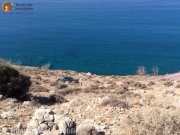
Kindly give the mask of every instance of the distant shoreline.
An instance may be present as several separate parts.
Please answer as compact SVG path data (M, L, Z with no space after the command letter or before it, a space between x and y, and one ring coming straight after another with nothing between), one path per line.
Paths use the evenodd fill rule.
M117 77L136 77L134 78L138 77L145 78L149 80L149 79L156 80L166 79L173 80L178 80L179 82L180 78L180 72L173 73L162 75L153 76L151 75L146 75L142 76L138 75L134 74L136 75L100 75L88 72L80 72L73 70L56 69L51 69L40 67L33 66L19 65L12 64L13 66L17 68L18 66L18 68L21 67L33 69L33 68L36 69L43 69L51 71L57 71L68 72L83 74L96 76L109 77L114 77L112 76Z

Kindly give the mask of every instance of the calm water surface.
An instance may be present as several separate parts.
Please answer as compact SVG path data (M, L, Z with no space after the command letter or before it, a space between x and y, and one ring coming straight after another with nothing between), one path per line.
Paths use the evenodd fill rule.
M0 11L0 57L11 60L13 63L18 64L34 66L42 66L47 64L51 65L50 69L63 69L74 70L82 72L90 72L98 74L113 75L120 75L135 74L136 70L139 65L146 66L149 71L151 70L152 66L158 66L161 74L170 73L180 71L180 0L51 0L31 0L26 1L18 0L18 2L29 2L34 4L33 14L4 14ZM4 1L0 0L0 4Z

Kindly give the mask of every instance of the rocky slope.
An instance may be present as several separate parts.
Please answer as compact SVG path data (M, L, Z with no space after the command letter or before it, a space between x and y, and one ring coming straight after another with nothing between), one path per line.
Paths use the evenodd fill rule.
M37 135L41 134L48 135L58 135L63 132L66 135L115 135L150 135L154 134L163 135L180 135L180 78L178 74L154 77L146 76L103 76L93 75L89 73L79 73L72 71L51 70L33 67L13 66L20 72L31 77L32 85L30 88L30 92L33 97L30 101L19 102L15 99L10 98L0 101L0 134L5 135L9 134L20 135ZM52 98L57 102L51 102L50 98L53 94L57 96Z

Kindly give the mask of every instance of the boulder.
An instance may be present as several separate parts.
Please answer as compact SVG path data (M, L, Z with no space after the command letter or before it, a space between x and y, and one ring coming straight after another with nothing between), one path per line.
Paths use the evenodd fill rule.
M63 134L66 135L76 135L76 122L70 118L68 117L66 117L62 115L56 115L55 118L55 122L58 126L59 128L59 132L63 135Z
M2 112L1 117L3 119L13 119L18 117L19 115L12 111L7 111L9 112Z
M58 135L62 134L67 135L76 135L76 124L71 118L62 116L53 112L53 111L44 107L40 107L42 108L37 109L34 114L32 118L27 125L27 127L26 131L24 135L30 135L49 134Z
M57 80L64 83L66 82L71 83L78 83L79 81L79 80L74 78L70 76L65 76L61 77Z
M86 124L82 124L77 127L77 135L98 135L99 134L97 129L94 125L89 123L84 123Z

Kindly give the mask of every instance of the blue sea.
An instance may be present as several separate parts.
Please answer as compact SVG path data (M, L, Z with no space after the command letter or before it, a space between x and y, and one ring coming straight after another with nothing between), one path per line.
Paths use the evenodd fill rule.
M25 11L21 14L15 14L15 11L10 11L13 13L4 13L0 10L0 58L8 59L15 64L33 66L48 66L52 69L58 69L73 70L81 72L89 72L101 75L131 75L136 74L136 70L138 66L145 66L149 74L153 66L158 66L160 74L172 73L180 71L180 0L25 0L9 0L9 2L28 3L33 3L33 10L28 14L23 14ZM4 1L0 0L1 5Z

